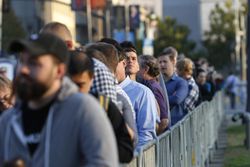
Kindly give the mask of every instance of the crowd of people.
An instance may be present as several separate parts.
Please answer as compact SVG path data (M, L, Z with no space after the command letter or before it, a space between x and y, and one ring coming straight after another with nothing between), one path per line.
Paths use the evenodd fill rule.
M221 87L214 78L214 74L206 62L193 63L191 59L184 57L178 57L178 51L169 45L158 55L138 55L136 47L128 40L120 43L110 38L104 38L97 42L76 48L71 33L65 24L53 22L45 25L37 35L33 35L27 39L16 40L11 43L9 51L17 56L17 65L13 82L3 75L0 75L0 96L1 100L0 109L0 166L39 167L51 167L58 166L63 167L92 166L117 167L119 163L129 163L137 152L147 143L166 131L199 105L202 101L211 100L214 94Z

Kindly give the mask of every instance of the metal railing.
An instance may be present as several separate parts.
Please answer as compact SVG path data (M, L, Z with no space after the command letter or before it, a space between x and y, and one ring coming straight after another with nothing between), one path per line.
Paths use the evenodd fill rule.
M182 120L172 127L167 131L159 136L154 140L143 146L131 163L124 166L129 167L205 167L206 163L218 137L218 132L222 121L224 116L224 112L222 104L222 93L220 92L215 95L215 96L211 102L204 102L193 111L187 114Z

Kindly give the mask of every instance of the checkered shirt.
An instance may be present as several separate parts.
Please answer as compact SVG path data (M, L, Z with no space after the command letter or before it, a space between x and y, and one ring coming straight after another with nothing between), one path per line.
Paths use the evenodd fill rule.
M94 58L93 57L94 63L94 78L93 83L91 87L90 92L94 94L102 94L110 98L111 98L114 103L117 103L117 99L115 83L115 78L113 74L110 71L103 63L98 60Z
M186 111L190 111L194 110L194 109L196 106L197 100L198 102L199 93L199 89L193 78L193 77L187 80L188 84L188 90L189 88L188 95L186 98L184 102L184 108Z

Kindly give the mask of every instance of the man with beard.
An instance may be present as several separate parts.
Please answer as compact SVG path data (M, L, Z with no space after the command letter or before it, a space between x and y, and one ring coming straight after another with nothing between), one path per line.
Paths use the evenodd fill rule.
M51 34L41 34L38 36L34 36L28 40L23 40L13 41L10 46L10 50L18 54L19 58L16 76L14 80L14 91L17 98L16 103L14 108L4 113L0 120L0 167L7 161L10 161L16 158L22 159L27 166L38 167L66 167L93 166L118 167L118 155L112 128L103 111L96 100L87 95L79 94L77 87L68 78L64 77L68 56L67 48L64 42L57 37Z

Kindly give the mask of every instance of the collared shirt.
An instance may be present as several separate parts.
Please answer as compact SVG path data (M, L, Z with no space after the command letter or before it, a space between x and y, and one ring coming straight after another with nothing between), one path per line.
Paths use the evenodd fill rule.
M161 87L159 83L155 80L147 80L141 79L140 83L141 83L149 88L150 88L150 89L153 93L156 99L160 109L160 119L164 119L168 118L168 114L167 107L166 103L167 103L164 97L162 88Z
M94 58L93 57L94 63L94 78L92 86L91 85L90 93L95 94L102 94L110 98L111 98L114 103L117 103L117 98L115 84L115 78L113 74L110 71L103 63L98 60Z
M156 105L154 96L150 89L143 85L134 81L130 80L128 76L120 85L125 92L126 92L130 99L134 108L136 116L136 120L138 135L139 139L136 148L137 149L148 142L156 137L156 130L155 132L157 117L157 107Z
M184 117L186 113L184 111L184 101L187 96L188 92L188 86L187 81L183 79L175 74L173 74L173 75L169 80L165 82L168 95L171 112L171 120L172 120L171 124L173 125L183 118Z
M199 89L196 83L193 78L193 77L190 78L187 80L188 84L188 90L189 88L188 95L185 100L184 103L184 109L187 111L191 111L195 109L193 108L195 108L198 101L199 93Z
M135 112L133 108L133 106L129 97L126 92L122 89L120 85L116 85L116 90L117 94L119 94L124 97L127 101L128 105L127 107L130 108L133 115L134 121L135 119ZM119 104L119 100L117 96L118 105Z
M137 132L135 116L135 112L130 99L126 93L121 87L122 86L116 85L117 97L117 104L121 106L118 107L121 107L121 112L122 110L124 119L128 125L133 130L135 134L134 135L134 143L136 144L138 139Z

